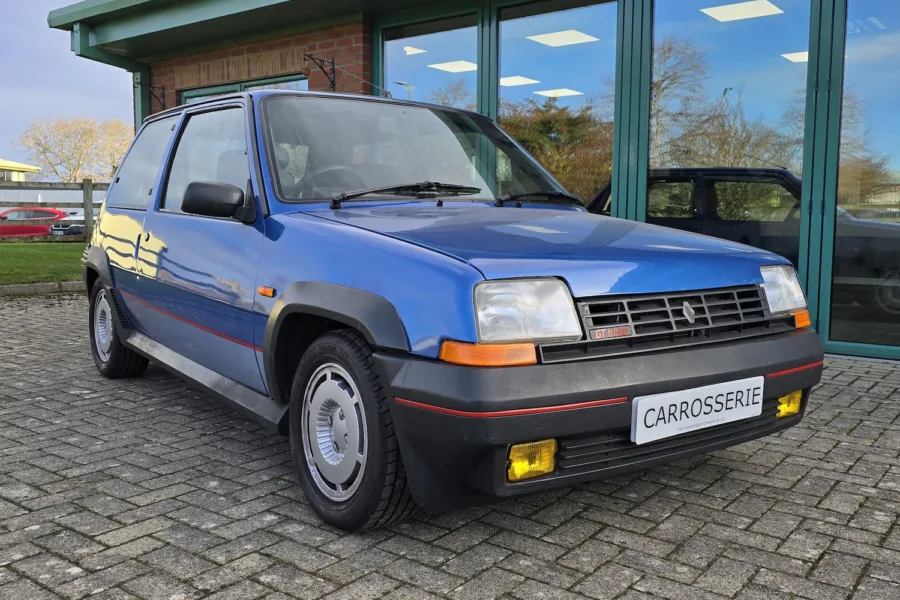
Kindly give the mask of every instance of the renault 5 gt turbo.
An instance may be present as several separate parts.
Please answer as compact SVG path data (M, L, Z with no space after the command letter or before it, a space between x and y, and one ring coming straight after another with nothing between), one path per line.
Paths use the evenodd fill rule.
M89 322L93 360L104 377L138 377L151 360L289 437L296 469L306 500L327 523L349 530L383 526L407 517L417 505L434 512L594 480L753 440L798 424L823 366L823 350L810 322L803 293L791 263L777 255L735 243L591 214L493 121L469 111L361 96L269 91L224 96L155 114L142 125L111 185L83 260L90 297Z

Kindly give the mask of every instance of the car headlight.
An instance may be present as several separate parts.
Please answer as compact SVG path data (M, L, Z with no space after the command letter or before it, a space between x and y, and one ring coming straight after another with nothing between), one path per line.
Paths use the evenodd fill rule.
M582 331L570 293L566 285L561 280L548 278L481 282L475 286L474 300L479 342L552 341L569 341L582 339Z
M773 315L788 313L801 310L806 308L806 300L795 270L790 265L760 267L764 282L764 288L769 307Z

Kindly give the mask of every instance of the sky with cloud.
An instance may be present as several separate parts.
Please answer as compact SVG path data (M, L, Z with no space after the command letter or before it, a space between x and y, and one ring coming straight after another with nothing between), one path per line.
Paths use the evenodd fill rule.
M2 75L0 79L0 158L27 163L27 154L14 143L29 122L41 118L87 117L97 119L121 119L131 123L133 117L131 76L123 70L77 57L71 52L68 32L50 29L47 24L48 11L71 3L64 0L4 0L0 23L0 56L4 57Z

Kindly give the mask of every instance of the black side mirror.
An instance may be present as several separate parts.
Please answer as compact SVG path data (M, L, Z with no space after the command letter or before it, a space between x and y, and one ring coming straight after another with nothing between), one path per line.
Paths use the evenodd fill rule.
M0 215L0 221L3 221L8 220L8 216L4 215Z
M182 211L186 213L223 218L235 218L237 213L244 207L244 192L239 188L230 184L215 182L193 182L188 185L184 195L181 207Z

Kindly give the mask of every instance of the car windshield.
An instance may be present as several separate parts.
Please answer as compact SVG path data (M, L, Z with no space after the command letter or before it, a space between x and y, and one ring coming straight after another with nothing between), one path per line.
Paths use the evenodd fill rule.
M291 95L272 95L263 100L269 155L278 195L284 201L320 201L348 192L437 181L447 187L434 185L430 194L447 200L480 201L495 200L501 196L561 190L560 186L526 153L487 118L456 110L378 101ZM406 189L374 193L358 198L364 200L381 197L416 195ZM477 192L454 190L451 186L478 188Z

